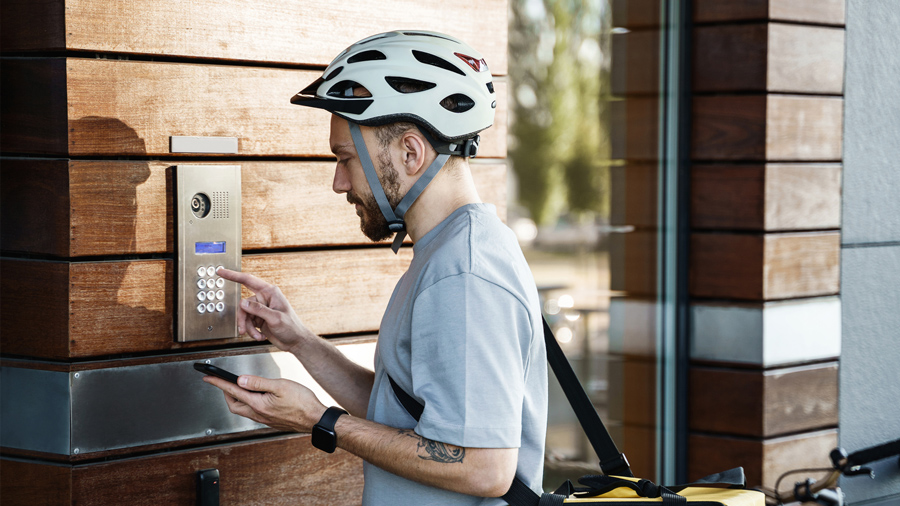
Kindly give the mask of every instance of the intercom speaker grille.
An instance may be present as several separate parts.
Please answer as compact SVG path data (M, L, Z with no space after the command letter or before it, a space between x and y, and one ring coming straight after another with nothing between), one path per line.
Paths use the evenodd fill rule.
M217 219L225 219L229 218L229 192L212 192L212 218Z

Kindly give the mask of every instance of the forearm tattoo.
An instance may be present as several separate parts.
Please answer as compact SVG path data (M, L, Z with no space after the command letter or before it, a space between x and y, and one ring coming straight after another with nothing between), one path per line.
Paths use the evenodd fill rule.
M462 463L465 455L465 448L434 441L423 437L410 430L401 430L397 433L413 438L417 440L417 451L418 457L424 460L430 460L441 463Z

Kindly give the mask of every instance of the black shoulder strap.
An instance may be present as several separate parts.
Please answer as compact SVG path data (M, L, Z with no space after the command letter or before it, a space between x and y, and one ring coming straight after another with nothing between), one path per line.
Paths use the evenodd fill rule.
M633 477L629 464L624 454L619 452L617 448L572 368L555 338L546 320L543 318L543 325L548 361L593 448L600 459L600 467L605 475Z
M624 454L620 453L587 395L555 338L546 320L542 319L548 362L556 376L593 448L600 458L600 467L605 475L634 477ZM561 496L550 494L537 495L516 476L509 490L502 498L510 504L516 506L535 506L547 504L555 504ZM418 422L425 407L406 392L388 375L389 380L396 396L409 414Z
M418 422L424 410L424 406L403 390L393 379L389 374L388 377L394 392L398 399L409 414Z

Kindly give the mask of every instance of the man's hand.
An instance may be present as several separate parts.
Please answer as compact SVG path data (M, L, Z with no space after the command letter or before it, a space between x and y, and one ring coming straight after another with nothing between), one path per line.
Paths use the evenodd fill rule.
M204 376L204 381L223 390L226 402L231 412L279 430L302 432L309 432L325 412L326 408L307 387L293 381L282 379L269 379L248 375L241 375L238 380L238 386L216 377Z
M259 341L268 339L281 350L295 352L306 342L317 338L302 322L278 287L249 274L221 268L216 273L228 280L242 284L254 292L253 296L242 300L237 315L238 329L241 334L246 334Z

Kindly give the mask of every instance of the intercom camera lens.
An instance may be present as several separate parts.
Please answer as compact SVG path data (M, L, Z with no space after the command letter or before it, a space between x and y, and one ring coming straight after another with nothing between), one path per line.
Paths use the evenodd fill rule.
M190 207L193 214L198 218L203 218L207 216L211 209L211 202L208 196L203 193L197 193L191 198Z

